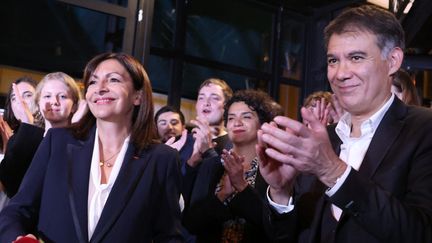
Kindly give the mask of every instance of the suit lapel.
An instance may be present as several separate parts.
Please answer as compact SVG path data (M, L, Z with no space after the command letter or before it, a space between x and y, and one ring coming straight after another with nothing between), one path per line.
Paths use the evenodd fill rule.
M385 156L399 134L404 124L403 118L405 115L407 110L405 105L403 105L399 99L395 98L392 104L380 123L372 139L359 170L359 173L368 178L372 177L383 160Z
M75 222L76 231L78 235L78 239L84 239L87 243L88 233L88 213L87 215L88 189L89 177L91 160L94 144L94 129L93 129L88 139L78 144L68 144L67 151L69 170L69 197L72 215ZM79 227L76 224L78 221Z
M135 156L135 148L130 142L124 160L117 178L111 192L103 209L102 213L91 240L91 242L101 242L103 237L115 222L131 197L147 165L146 161L148 160L144 153L140 156Z

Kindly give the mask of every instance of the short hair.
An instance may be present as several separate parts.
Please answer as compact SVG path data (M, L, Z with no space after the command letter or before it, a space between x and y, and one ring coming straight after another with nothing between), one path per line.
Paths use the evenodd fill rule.
M224 95L224 103L226 103L233 95L233 91L231 88L224 80L216 78L208 78L202 82L198 90L198 92L205 86L209 86L207 85L213 84L218 86L221 87L222 90Z
M392 81L392 85L395 86L398 91L398 92L402 93L402 101L407 104L410 105L421 105L419 96L416 88L410 76L405 70L401 69L394 73Z
M246 89L248 90L240 90L234 93L232 97L226 102L224 112L224 122L226 127L227 122L228 114L229 109L232 104L238 102L244 102L249 108L257 113L259 120L260 124L272 121L275 116L282 115L283 111L280 105L275 102L268 94L262 91L258 90Z
M386 59L388 55L393 48L398 47L404 50L405 46L405 41L403 28L393 13L374 5L366 4L361 6L353 8L350 8L344 11L328 24L324 30L324 40L326 49L328 48L329 40L333 34L342 34L348 32L354 32L359 31L364 32L368 32L376 36L376 45L380 48L382 57Z
M330 92L326 91L316 91L309 95L305 100L303 106L306 107L307 107L313 104L311 103L316 100L321 100L323 97L327 103L333 104L332 98L332 94Z
M20 123L15 117L13 113L11 101L12 91L12 84L16 84L23 83L23 82L27 83L36 89L37 83L35 80L30 77L26 76L24 76L19 78L12 82L9 88L5 105L4 119L8 124L11 128L13 130L17 129Z
M157 121L160 115L167 112L171 112L179 114L180 120L183 126L184 124L185 126L185 120L184 115L181 111L180 109L177 109L171 106L163 106L156 112L154 120L157 125Z
M81 91L78 85L74 79L70 76L63 72L52 72L54 73L49 73L43 77L41 81L39 83L36 88L35 96L35 100L36 104L39 104L42 89L43 89L47 82L51 81L52 80L57 80L61 82L67 86L69 90L74 105L77 106L79 102L82 97Z
M132 116L131 141L136 147L138 151L142 151L150 145L158 143L158 139L155 124L153 120L154 109L151 84L147 74L144 68L138 60L128 54L122 53L114 53L106 52L96 56L88 62L85 68L83 81L86 93L92 76L92 75L101 62L108 60L117 60L126 70L132 79L134 90L143 92L141 94L142 101L140 105L134 107ZM71 129L76 138L82 139L88 136L90 130L94 125L96 120L91 112L88 112L79 122L72 125Z

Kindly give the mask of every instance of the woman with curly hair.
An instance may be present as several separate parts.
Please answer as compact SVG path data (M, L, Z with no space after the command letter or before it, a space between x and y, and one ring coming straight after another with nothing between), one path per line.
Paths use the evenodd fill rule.
M261 176L258 169L259 163L255 150L257 142L257 133L262 123L271 121L273 117L282 113L282 108L264 92L252 90L242 90L236 92L230 100L226 103L225 108L224 118L229 137L233 145L231 151L224 150L221 156L217 156L203 161L194 185L190 205L186 207L184 214L184 224L191 232L197 235L197 242L268 242L261 224L261 209L267 185Z

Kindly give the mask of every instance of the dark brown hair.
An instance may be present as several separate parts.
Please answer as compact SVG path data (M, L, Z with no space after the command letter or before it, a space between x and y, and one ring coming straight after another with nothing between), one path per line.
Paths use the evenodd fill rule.
M5 108L4 119L8 124L11 128L12 130L16 130L18 127L20 123L15 117L13 113L11 101L12 91L12 85L13 83L18 84L23 82L27 83L36 89L37 83L35 80L30 77L26 76L22 77L21 77L16 80L10 85L5 104ZM35 106L37 107L36 103Z
M224 118L225 126L227 125L228 111L230 107L233 103L240 102L244 102L249 108L257 113L259 120L260 124L263 124L265 122L270 122L274 117L279 115L283 115L283 111L281 106L277 103L266 93L262 91L256 90L249 89L245 90L240 90L234 93L234 95L226 103L224 109Z
M138 150L142 150L151 144L158 143L156 129L153 119L154 109L151 84L147 74L142 65L133 57L124 53L104 53L95 57L89 61L85 68L83 80L85 87L85 93L86 93L89 85L89 81L99 64L107 60L112 59L117 61L126 69L130 76L135 90L142 92L141 97L142 101L140 105L134 107L132 118L131 138L131 142L136 146ZM83 139L88 136L89 131L94 125L96 120L91 112L87 112L87 114L77 123L71 126L72 130L76 138Z
M396 18L393 13L374 5L366 4L361 6L353 8L350 8L344 11L328 24L324 31L324 38L325 46L327 49L330 37L335 34L342 34L348 32L367 32L375 35L377 44L381 51L382 55L385 59L392 48L398 47L403 50L405 46L404 32L402 26Z
M392 84L398 91L398 92L402 93L402 101L405 103L409 105L417 105L417 106L421 105L419 96L416 88L413 81L410 76L407 72L401 69L400 69L393 75Z

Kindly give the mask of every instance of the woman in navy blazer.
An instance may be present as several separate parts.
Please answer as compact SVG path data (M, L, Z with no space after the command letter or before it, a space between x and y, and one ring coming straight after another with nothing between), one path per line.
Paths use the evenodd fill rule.
M169 242L181 241L179 230L180 221L179 198L179 182L178 155L175 150L161 144L157 144L155 127L152 121L153 113L152 91L149 79L141 64L131 56L120 53L104 53L93 58L87 65L84 71L85 96L90 111L75 125L68 128L50 129L39 148L17 194L0 215L0 242L11 242L21 236L40 239L46 242Z

